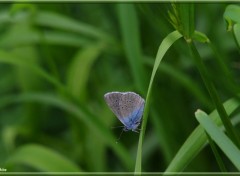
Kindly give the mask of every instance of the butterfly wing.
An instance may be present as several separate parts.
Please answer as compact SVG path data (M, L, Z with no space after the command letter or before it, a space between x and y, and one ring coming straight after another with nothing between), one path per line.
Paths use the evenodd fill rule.
M123 119L124 121L127 125L128 129L132 129L133 130L137 128L137 127L140 123L142 116L145 102L144 99L137 94L133 92L126 92L121 97L121 101L119 101L120 109L121 109L121 113L124 119Z
M139 124L140 123L144 107L144 103L145 103L144 99L142 98L137 94L133 92L127 92L123 93L119 92L111 92L104 95L104 97L106 102L110 108L117 117L127 128L128 129L136 129Z
M122 94L119 92L109 92L111 93L106 93L104 96L104 98L107 104L110 108L112 111L123 124L126 125L124 122L122 113L120 107L119 102L120 104Z

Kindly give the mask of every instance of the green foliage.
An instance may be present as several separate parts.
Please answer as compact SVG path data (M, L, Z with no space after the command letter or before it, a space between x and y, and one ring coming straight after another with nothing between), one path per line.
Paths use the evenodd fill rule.
M199 124L193 131L181 147L170 164L166 170L166 172L180 172L184 170L187 166L197 155L206 145L207 139L206 133L204 132L204 128L202 128ZM239 102L235 99L231 99L224 103L224 106L229 116L230 115L239 107ZM215 120L214 121L218 126L222 126L222 123L220 119L216 110L209 115L211 119ZM240 121L239 117L235 116L235 125Z
M229 171L239 171L239 150L237 149L239 133L239 97L239 51L240 45L239 6L222 4L166 3L143 4L121 3L35 3L1 3L0 10L0 91L1 96L0 103L0 167L13 172L79 172L111 172L126 171L138 173L145 172L178 172L187 171L198 172L219 171L218 163ZM124 132L120 140L116 142L121 129L111 129L121 124L108 108L102 96L109 91L135 91L145 98L146 102L140 134L132 132ZM193 114L197 109L203 109L207 114L197 111L197 121ZM215 158L208 144L209 138L213 150L217 157ZM233 35L227 33L225 21L227 22L227 28ZM207 138L206 132L211 137Z
M198 110L195 115L200 124L203 126L206 131L210 136L229 158L233 163L238 170L239 172L240 170L240 152L239 150L229 138L222 132L220 130L211 120L208 116L207 114L200 110Z
M176 4L172 4L172 11L170 11L168 12L171 24L173 25L175 29L179 31L185 38L186 40L191 39L195 29L194 28L194 5L190 3L174 3Z
M225 13L224 11L224 16L225 20L227 23L227 27L228 31L232 31L233 33L233 35L235 39L235 41L239 49L240 49L240 43L239 39L240 33L239 26L240 22L239 18L240 14L240 6L236 5L228 5L226 8Z
M23 164L37 169L41 171L45 171L52 172L56 171L56 170L60 172L79 172L81 171L78 166L77 166L73 163L67 159L58 154L51 150L45 147L43 147L39 145L33 145L29 144L23 146L15 151L7 161L7 165Z
M116 7L118 7L119 21L121 27L121 31L123 40L123 46L132 71L133 78L135 82L137 90L143 93L147 90L146 89L144 85L146 85L146 74L144 70L143 64L143 60L140 41L141 41L140 37L139 24L137 16L136 11L133 4L120 4Z

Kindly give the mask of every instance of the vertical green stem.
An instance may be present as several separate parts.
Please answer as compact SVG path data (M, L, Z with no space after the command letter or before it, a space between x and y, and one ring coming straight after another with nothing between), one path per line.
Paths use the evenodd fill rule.
M209 143L211 147L217 162L221 171L223 172L227 172L227 170L218 151L214 142L210 136L209 136L207 132L206 135L208 139Z
M190 49L192 56L192 57L195 61L195 62L203 80L208 91L212 100L215 105L221 119L229 136L236 145L240 148L240 141L238 136L234 129L224 108L217 93L217 91L215 87L211 81L210 80L207 71L197 50L193 42L189 42L188 45Z
M210 42L209 41L208 45L212 50L214 54L217 57L215 57L218 64L218 65L227 79L223 80L226 81L225 84L226 86L227 84L226 88L232 95L232 96L236 95L239 91L239 88L235 85L237 85L232 74L226 65L225 61L224 63L224 58L222 56L217 50L215 46Z

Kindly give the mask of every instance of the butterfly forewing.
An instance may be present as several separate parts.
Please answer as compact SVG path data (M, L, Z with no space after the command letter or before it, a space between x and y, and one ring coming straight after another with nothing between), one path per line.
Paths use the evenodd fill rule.
M117 92L113 92L109 93L106 93L104 96L106 102L115 115L116 115L121 122L122 122L122 119L123 117L120 109L119 102L121 99L121 94L120 94Z

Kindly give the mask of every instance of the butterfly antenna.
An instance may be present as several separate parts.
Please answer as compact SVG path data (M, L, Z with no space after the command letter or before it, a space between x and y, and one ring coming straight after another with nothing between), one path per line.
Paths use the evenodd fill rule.
M117 144L120 139L124 130L123 128L116 142Z

